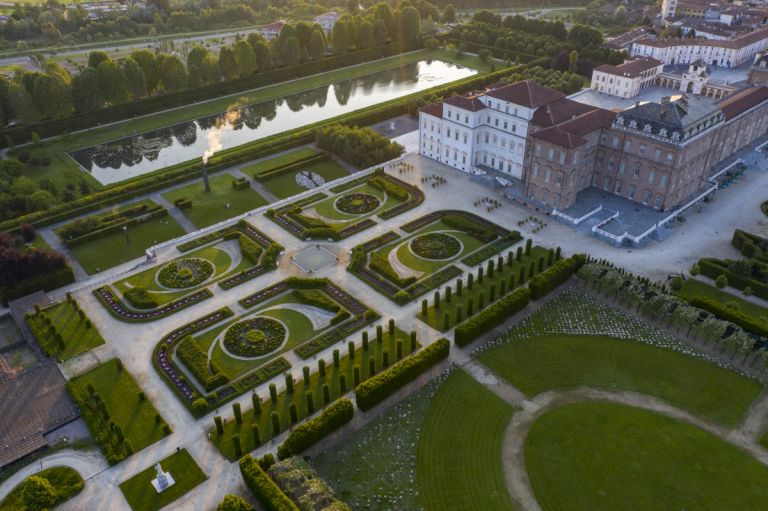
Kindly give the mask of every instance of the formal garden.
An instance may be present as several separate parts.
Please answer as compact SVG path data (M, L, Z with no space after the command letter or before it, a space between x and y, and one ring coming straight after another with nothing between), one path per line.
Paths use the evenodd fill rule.
M206 190L204 184L198 180L185 186L179 187L163 193L163 197L170 202L177 208L199 229L228 219L267 204L267 200L250 187L249 182L243 178L236 178L228 173L222 173L209 177L210 190Z
M96 440L108 462L114 464L119 462L171 433L171 429L117 357L108 361L70 380L67 384L67 389L80 409L82 419L86 422L93 438Z
M80 218L55 229L55 232L69 250L70 255L79 263L88 274L93 274L143 256L146 249L158 243L184 235L185 231L168 213L167 209L148 199L112 209L109 213L101 213Z
M183 254L176 259L122 279L109 286L103 286L93 291L112 314L124 321L147 321L160 318L212 296L211 285L217 283L221 289L230 289L275 268L282 247L247 222L242 220L235 225L218 230L177 246Z
M42 309L38 306L33 313L28 313L26 319L28 326L45 353L60 360L65 360L104 344L104 339L88 317L71 294L67 294L65 300Z
M408 184L386 173L381 168L373 172L329 189L330 193L318 192L276 209L267 211L266 216L295 236L301 239L339 240L376 225L375 215L382 219L389 219L419 205L424 199L423 192L418 188Z
M362 329L379 318L377 313L328 280L290 278L239 300L246 311L235 317L228 308L210 323L203 318L199 327L193 323L171 333L161 341L157 359L159 368L194 413L200 414L213 407L234 398L291 368L291 364L286 358L305 360ZM404 340L399 352L401 356L413 349ZM191 380L179 375L191 374ZM393 362L397 350L392 349Z
M207 477L186 449L181 449L170 456L159 461L162 469L174 478L174 484L159 493L154 490L151 481L156 478L156 470L154 465L145 469L134 476L120 483L120 489L128 502L133 511L156 511L166 506L179 498L207 479Z
M521 237L518 232L508 230L468 212L452 211L439 211L423 216L400 227L408 235L404 237L393 231L388 232L353 248L348 270L385 296L401 304L423 295L462 274L463 270L453 263L460 262L468 266L476 266L519 241ZM529 246L526 252L526 259L531 259L531 250ZM538 248L535 255L540 255Z
M50 509L73 497L82 491L84 482L80 474L72 468L64 466L54 466L40 471L27 477L24 481L11 490L5 498L0 501L0 510L6 511L25 510L35 510Z

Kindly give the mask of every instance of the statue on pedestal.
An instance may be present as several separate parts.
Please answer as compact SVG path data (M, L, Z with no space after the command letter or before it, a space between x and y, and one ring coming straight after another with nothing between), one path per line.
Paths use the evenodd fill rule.
M155 466L156 474L156 478L151 481L151 482L157 493L160 493L169 487L176 483L170 473L164 472L159 462Z

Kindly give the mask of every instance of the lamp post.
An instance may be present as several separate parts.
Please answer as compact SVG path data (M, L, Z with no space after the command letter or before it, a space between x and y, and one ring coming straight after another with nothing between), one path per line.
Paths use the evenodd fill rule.
M123 227L122 225L122 229L125 234L126 245L130 243L128 232L128 228L125 224Z

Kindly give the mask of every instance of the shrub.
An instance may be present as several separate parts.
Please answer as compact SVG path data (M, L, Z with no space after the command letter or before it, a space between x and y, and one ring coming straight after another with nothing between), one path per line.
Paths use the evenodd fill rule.
M395 364L389 368L361 383L355 390L358 408L365 411L370 409L385 399L393 393L448 356L450 349L450 342L445 339L440 339L419 352Z
M323 292L316 289L296 289L292 292L300 302L304 304L313 306L332 312L337 312L340 310L340 306Z
M721 274L715 279L715 283L717 287L717 288L721 289L727 286L728 284L728 279L726 275L725 274Z
M255 495L267 511L299 511L299 509L282 491L273 481L251 455L247 455L240 459L239 465L242 476L246 484Z
M285 459L310 447L351 420L354 413L354 407L349 399L342 398L327 406L319 416L295 427L278 449L278 459Z
M249 238L241 234L238 237L239 246L243 257L252 264L258 264L263 251L260 246Z
M368 127L352 127L338 124L316 129L316 139L318 147L333 153L357 168L367 168L398 157L403 153L404 148L398 144L393 142L387 137Z
M125 291L123 295L129 304L138 309L152 309L158 307L158 303L144 287L135 287Z
M529 282L529 287L531 291L531 298L535 300L544 297L551 291L564 282L576 271L582 266L586 258L582 255L577 254L570 258L566 259L562 259L558 261L544 272L534 275Z
M479 336L496 327L527 306L531 297L531 291L527 288L518 288L501 299L457 326L454 331L454 335L455 343L459 346L465 346L473 341Z
M210 391L228 382L228 378L219 368L215 362L211 360L209 365L207 353L189 336L178 343L177 354L180 359L206 391Z
M768 323L758 318L749 315L739 310L738 307L731 307L711 298L700 296L695 296L688 301L694 306L706 310L710 312L719 318L733 323L741 327L748 332L768 338Z

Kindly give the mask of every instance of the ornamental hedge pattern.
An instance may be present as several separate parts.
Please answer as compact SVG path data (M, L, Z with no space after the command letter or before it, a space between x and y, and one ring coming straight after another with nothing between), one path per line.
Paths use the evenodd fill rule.
M167 288L178 289L182 289L194 287L204 282L214 274L214 267L211 262L201 258L185 258L172 262L162 267L157 274L158 283Z
M354 414L354 408L351 401L345 398L340 398L326 407L320 415L301 424L294 428L285 440L278 448L278 458L282 460L302 452L341 427L350 421Z
M359 384L355 390L357 407L364 411L369 410L442 360L448 357L450 350L450 342L446 339L439 339L416 354L410 356L392 366L388 369Z
M378 198L373 195L366 193L350 193L341 196L335 200L335 208L343 213L353 215L358 215L370 213L379 207L381 202Z
M274 319L266 317L257 317L240 321L229 327L224 335L224 346L231 352L239 356L255 358L263 356L274 351L285 341L288 332L282 323Z
M411 251L418 256L426 259L437 260L443 260L451 258L457 255L461 250L462 246L459 240L455 237L449 234L440 232L431 232L416 237L411 240L409 244Z

